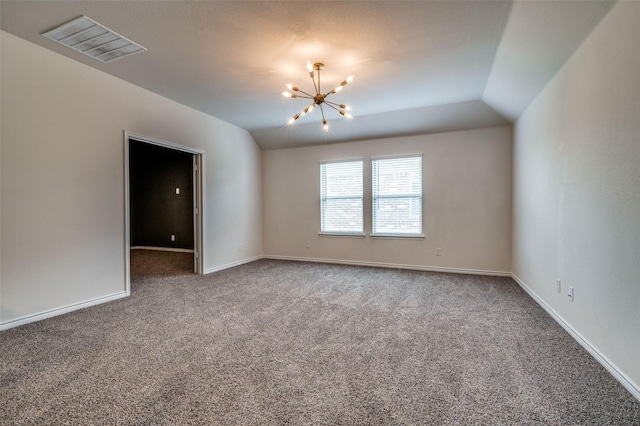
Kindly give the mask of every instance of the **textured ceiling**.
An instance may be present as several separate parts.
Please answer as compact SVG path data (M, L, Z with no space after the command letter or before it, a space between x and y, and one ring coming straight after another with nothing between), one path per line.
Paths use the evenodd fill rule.
M499 125L514 120L571 55L614 3L610 1L407 1L317 2L313 1L259 2L227 1L1 1L1 29L144 88L249 130L263 149ZM148 52L106 64L102 64L44 38L39 34L83 14L147 48ZM332 99L353 106L354 121L347 121L332 110L326 111L330 132L322 131L318 109L292 126L286 126L286 121L309 103L302 99L282 99L283 83L292 83L309 92L314 90L306 69L306 60L324 62L323 87L331 88L350 74L357 78Z

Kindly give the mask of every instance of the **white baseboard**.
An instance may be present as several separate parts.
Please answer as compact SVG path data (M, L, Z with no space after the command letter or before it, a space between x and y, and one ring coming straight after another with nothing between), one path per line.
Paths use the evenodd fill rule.
M511 272L511 276L526 293L535 301L564 329L615 378L640 402L640 387L625 374L612 362L604 355L583 336L568 323L552 308L545 302L515 274Z
M204 269L204 274L208 274L220 271L251 262L262 259L264 257L261 255L250 258L244 259L226 264L210 268Z
M273 255L265 255L262 257L268 259L297 261L321 263L338 264L342 264L356 266L364 266L388 268L426 271L467 274L495 276L511 276L511 272L501 271L480 270L470 269L452 268L402 264L360 261L336 259L297 257Z
M100 304L119 299L127 296L127 292L123 291L109 295L100 297L54 309L30 315L16 319L0 323L0 331L6 330L12 328L60 315L81 309Z
M193 253L194 251L195 250L191 249L178 248L164 247L142 246L133 246L129 248L132 250L148 250L157 251L178 252Z

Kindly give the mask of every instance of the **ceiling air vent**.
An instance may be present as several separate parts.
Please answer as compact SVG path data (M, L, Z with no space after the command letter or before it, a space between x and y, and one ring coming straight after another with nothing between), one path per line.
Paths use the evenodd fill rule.
M123 37L118 34L85 16L81 16L54 29L41 34L50 39L98 60L105 63L146 50L147 49Z

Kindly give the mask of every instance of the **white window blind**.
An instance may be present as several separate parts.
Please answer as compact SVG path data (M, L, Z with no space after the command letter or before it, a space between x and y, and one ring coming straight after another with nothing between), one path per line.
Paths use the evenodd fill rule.
M393 158L372 160L372 176L373 230L372 235L409 236L422 236L422 156L413 156L411 157Z
M363 234L363 161L346 161L344 162L320 163L321 224L321 233L342 234Z

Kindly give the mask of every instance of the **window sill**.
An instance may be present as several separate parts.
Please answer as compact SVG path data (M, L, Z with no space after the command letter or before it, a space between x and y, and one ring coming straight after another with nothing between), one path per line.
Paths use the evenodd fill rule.
M378 239L413 239L417 240L424 239L424 235L413 235L391 234L373 234L372 233L371 238Z
M333 232L335 233L327 232L321 232L320 231L319 236L326 237L324 236L333 237L344 237L361 238L365 238L366 235L363 233L341 233Z

